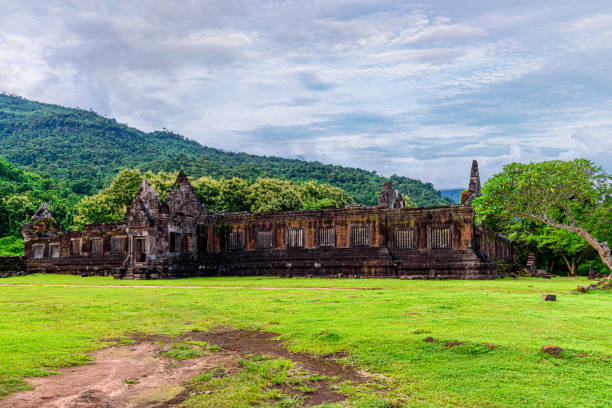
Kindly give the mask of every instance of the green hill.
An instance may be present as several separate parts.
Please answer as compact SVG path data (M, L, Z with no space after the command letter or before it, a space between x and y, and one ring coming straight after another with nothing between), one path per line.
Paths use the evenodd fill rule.
M461 192L464 190L460 188L461 189L450 189L440 190L440 194L445 197L450 198L454 203L459 204L460 200Z
M15 96L0 94L0 154L10 162L27 170L46 173L79 196L93 194L108 184L121 168L160 171L172 171L183 168L190 177L212 176L216 178L237 176L252 181L259 177L283 178L295 181L315 180L343 188L359 203L370 205L375 204L383 182L390 179L365 170L285 158L235 153L203 146L178 134L165 131L146 133L89 111L36 102ZM408 195L413 203L422 206L449 204L453 201L443 196L429 183L395 175L390 178L399 191Z
M47 202L58 221L67 227L71 221L69 213L80 197L72 192L70 188L62 183L58 183L48 175L25 171L12 165L0 156L0 256L18 255L23 252L23 243L20 231L22 225L27 222L42 202Z

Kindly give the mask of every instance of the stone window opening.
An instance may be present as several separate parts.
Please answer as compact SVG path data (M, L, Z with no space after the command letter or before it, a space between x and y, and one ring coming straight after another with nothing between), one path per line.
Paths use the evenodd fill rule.
M228 248L231 250L238 250L243 248L243 235L241 231L232 231L229 233L228 240Z
M202 254L207 252L207 238L208 232L206 227L200 227L202 228L198 228L197 237L197 243L198 253Z
M336 243L336 228L333 226L324 226L317 229L317 245L321 247L335 247Z
M450 227L436 227L430 229L430 248L434 249L443 248L450 248L451 246Z
M178 252L180 247L180 234L177 232L171 232L170 234L169 247L170 252Z
M91 253L94 255L102 255L103 253L103 240L100 238L95 238L91 240Z
M304 248L304 230L301 228L289 228L287 232L287 248Z
M146 250L146 238L142 237L144 238L134 238L134 252L135 262L146 262L147 255Z
M273 230L262 230L260 231L256 231L256 249L272 249L274 246L274 235Z
M44 253L45 245L43 244L34 244L32 248L32 255L33 259L43 259L44 257Z
M353 247L366 246L370 246L370 225L353 225L350 229L350 246Z
M50 251L50 258L59 258L60 256L60 244L58 243L53 243L49 245Z
M123 237L112 237L111 240L111 253L114 254L123 254L125 251L125 238Z
M415 232L413 228L398 228L394 230L394 244L395 248L400 249L411 249L416 247L415 243Z
M190 254L192 252L191 248L191 244L192 238L191 240L191 235L187 234L183 236L183 250L182 252L186 254Z
M70 255L76 256L81 254L81 248L82 240L79 238L75 239L71 239L69 247L69 251Z

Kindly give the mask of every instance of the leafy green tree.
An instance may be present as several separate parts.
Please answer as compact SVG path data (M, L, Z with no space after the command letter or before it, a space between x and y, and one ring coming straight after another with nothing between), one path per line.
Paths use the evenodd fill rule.
M2 199L1 204L4 209L8 214L8 226L10 230L18 229L25 223L26 223L36 210L38 206L36 202L32 198L27 195L13 195Z
M612 259L607 241L610 233L609 222L612 212L612 205L610 182L612 178L592 162L582 159L569 161L559 160L525 164L513 163L505 166L502 171L491 178L483 185L480 197L474 201L478 219L486 223L489 217L495 222L514 218L531 220L578 236L596 250L604 264L612 271ZM559 241L555 246L566 242L567 248L574 247L578 241L566 241Z
M215 212L220 211L221 205L221 182L210 177L201 177L193 182L192 185L200 202L206 205L207 210Z
M266 178L259 178L256 183L251 185L249 191L248 199L251 204L251 212L282 211L302 209L303 205L302 196L298 187L290 182L285 180Z
M352 198L343 189L326 184L321 184L314 180L312 180L299 185L298 190L301 196L303 204L301 209L315 209L323 207L343 207L353 202Z
M252 184L245 180L235 177L228 179L215 180L209 177L202 177L191 182L197 196L207 207L209 211L226 212L248 211L255 212L308 209L326 206L342 207L352 202L350 196L342 189L313 181L302 183L293 183L286 180L267 178L261 178ZM83 197L74 207L73 228L77 229L88 223L117 222L124 220L127 208L145 176L161 199L165 201L178 173L154 173L150 171L143 175L138 170L126 169L119 172L108 187L91 196Z
M249 195L249 183L246 181L237 177L234 177L230 179L220 179L220 188L219 193L220 201L217 206L221 212L231 212L250 211Z
M159 195L161 200L166 198L176 178L176 173L172 174L147 172L144 176L137 170L128 169L124 169L114 178L109 187L104 189L92 196L83 197L75 206L73 228L79 229L84 225L90 223L116 222L124 220L129 205L141 184L143 177L146 177L150 184Z

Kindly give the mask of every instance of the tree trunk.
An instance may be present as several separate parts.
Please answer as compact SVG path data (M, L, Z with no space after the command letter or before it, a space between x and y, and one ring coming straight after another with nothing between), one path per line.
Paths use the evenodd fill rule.
M570 273L570 276L575 276L576 274L576 265L575 260L576 259L572 258L571 263L565 255L562 255L563 258L567 266Z

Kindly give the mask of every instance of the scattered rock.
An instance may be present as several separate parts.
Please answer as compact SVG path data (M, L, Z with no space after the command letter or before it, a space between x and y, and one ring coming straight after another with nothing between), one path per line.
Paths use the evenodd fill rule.
M545 301L556 301L556 295L542 295L542 300Z
M601 289L604 290L611 290L612 288L612 282L608 282L608 283L602 286Z
M55 394L45 394L40 397L42 399L51 399L55 398Z
M407 311L403 313L406 315L419 316L422 314L420 313L411 311Z
M555 356L559 356L562 351L564 351L560 347L552 345L546 345L542 347L541 351L544 353L549 354Z
M571 291L570 294L574 294L575 295L579 294L579 292L575 291Z
M487 344L489 343L485 344L485 348L486 347L490 349L497 349L497 346L496 346L492 344Z
M426 337L423 341L427 343L430 343L434 341L433 337L427 336L429 337Z
M464 343L466 342L456 341L451 341L453 342L448 342L444 345L447 347L452 347L462 345L466 344Z
M589 287L587 286L579 286L581 285L577 286L576 291L582 293L587 293L589 289Z

